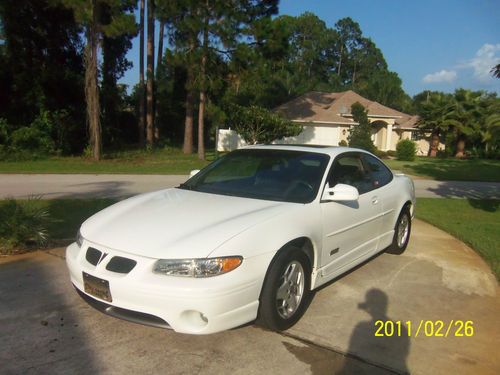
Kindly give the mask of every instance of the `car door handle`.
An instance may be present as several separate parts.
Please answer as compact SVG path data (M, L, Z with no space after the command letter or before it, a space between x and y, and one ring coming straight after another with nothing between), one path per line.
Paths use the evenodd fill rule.
M378 204L379 200L378 201L378 197L372 197L372 201L371 199L373 205L374 205Z

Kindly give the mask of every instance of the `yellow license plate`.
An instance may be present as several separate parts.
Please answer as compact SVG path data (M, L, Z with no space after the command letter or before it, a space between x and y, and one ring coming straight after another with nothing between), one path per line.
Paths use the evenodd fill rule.
M105 301L112 302L112 298L108 281L103 279L98 278L87 273L83 271L84 288L85 292L100 299Z

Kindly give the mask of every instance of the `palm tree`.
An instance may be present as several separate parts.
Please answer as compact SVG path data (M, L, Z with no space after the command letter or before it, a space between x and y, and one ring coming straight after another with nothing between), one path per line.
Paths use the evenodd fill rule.
M426 101L421 104L419 111L419 116L418 127L423 130L431 132L431 143L429 153L429 157L435 157L437 154L440 138L446 134L452 125L453 120L450 118L454 110L454 104L451 95L438 92L434 92L432 93L428 93Z
M494 77L499 78L500 78L500 64L497 64L496 66L491 69L491 72Z
M483 121L483 111L481 105L482 97L482 93L463 89L458 89L454 95L454 110L450 117L456 141L456 152L455 157L460 158L464 157L465 144L467 139L474 135L479 135L480 133Z

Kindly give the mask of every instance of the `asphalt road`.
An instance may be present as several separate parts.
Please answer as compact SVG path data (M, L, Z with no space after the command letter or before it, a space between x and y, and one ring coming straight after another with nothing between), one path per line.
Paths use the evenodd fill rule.
M497 282L484 261L472 250L449 235L425 223L415 220L410 245L402 256L382 254L318 291L304 317L291 329L284 333L266 331L251 324L209 336L189 336L162 329L147 327L109 317L93 309L80 298L71 285L64 261L64 248L18 256L0 257L0 374L239 374L398 374L407 373L427 375L442 374L472 374L495 375L500 373L498 350L500 343L500 297ZM382 329L383 337L375 336L378 320L385 322L403 322L401 330ZM472 322L473 330L469 335L454 322ZM417 330L421 322L425 323L419 335ZM449 334L439 326L451 327Z
M9 197L20 198L26 198L31 195L41 195L44 199L63 198L84 198L99 197L118 198L127 197L141 193L176 186L185 181L188 176L176 175L108 175L102 174L98 175L82 174L0 174L0 199ZM438 198L443 197L466 198L491 198L500 199L500 183L486 182L440 181L415 179L416 195L420 197Z

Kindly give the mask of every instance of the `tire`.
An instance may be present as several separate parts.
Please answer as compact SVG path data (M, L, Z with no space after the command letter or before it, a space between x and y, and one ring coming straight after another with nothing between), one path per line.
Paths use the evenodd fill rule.
M392 243L387 249L386 251L391 254L401 255L406 249L409 242L411 231L411 216L409 206L404 206L396 222L395 227L394 235Z
M313 293L310 289L311 281L311 267L310 262L306 254L298 248L294 247L289 247L279 252L271 264L269 269L261 292L258 318L257 323L262 326L271 330L278 331L285 330L293 326L302 316L309 306Z

